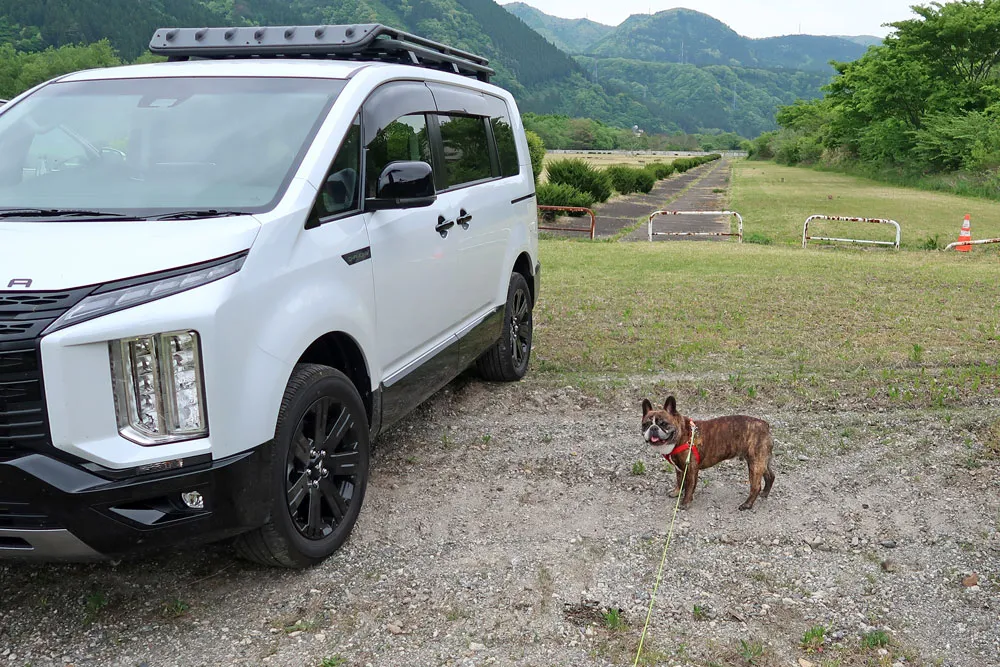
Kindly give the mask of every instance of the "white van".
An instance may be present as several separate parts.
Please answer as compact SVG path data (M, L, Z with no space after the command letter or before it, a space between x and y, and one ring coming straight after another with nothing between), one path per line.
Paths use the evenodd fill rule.
M149 48L170 62L80 72L53 79L11 100L0 113L0 558L67 559L113 557L232 537L240 555L268 565L300 568L320 561L342 546L354 526L365 496L371 440L471 365L490 381L517 381L527 371L532 341L532 309L539 291L535 186L520 115L511 94L488 83L492 71L483 58L379 25L157 30Z

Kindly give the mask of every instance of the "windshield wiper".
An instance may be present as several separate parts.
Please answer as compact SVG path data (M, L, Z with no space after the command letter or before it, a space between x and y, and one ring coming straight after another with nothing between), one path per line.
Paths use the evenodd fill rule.
M22 217L27 218L49 218L72 217L105 218L135 218L131 216L121 213L89 210L65 209L0 209L0 218Z
M144 219L151 220L178 220L210 218L236 216L243 215L247 215L245 212L237 211L210 209L202 209L200 210L192 210L176 211L160 215L150 216Z

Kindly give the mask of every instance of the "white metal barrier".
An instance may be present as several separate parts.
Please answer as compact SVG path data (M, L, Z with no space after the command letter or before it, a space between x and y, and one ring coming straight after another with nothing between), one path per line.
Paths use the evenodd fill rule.
M806 248L808 240L813 240L865 244L894 246L898 250L900 246L900 224L894 220L873 218L813 215L806 219L803 229L802 247ZM838 221L847 222L857 222L894 225L895 229L895 241L882 241L859 239L850 239L812 236L808 235L809 223L814 220Z
M732 211L655 211L649 216L648 223L648 235L649 241L653 241L653 236L738 236L740 244L743 242L743 218L738 212ZM658 216L677 216L679 215L720 216L724 215L729 216L735 216L738 222L738 233L724 232L653 232L653 219Z
M1000 238L996 238L992 239L986 239L967 241L957 241L946 246L945 251L950 250L958 246L975 245L980 245L1000 243Z

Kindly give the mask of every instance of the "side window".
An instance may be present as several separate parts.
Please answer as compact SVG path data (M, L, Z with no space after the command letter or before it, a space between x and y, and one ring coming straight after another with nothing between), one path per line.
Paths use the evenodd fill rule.
M366 180L366 197L371 198L375 197L378 178L385 167L393 161L423 161L431 164L431 155L426 118L421 113L402 117L390 123L375 135L367 147Z
M500 167L502 177L509 177L518 175L520 169L516 143L513 130L508 116L504 114L490 118L497 147Z
M351 211L359 208L360 180L360 147L361 141L360 120L356 119L347 134L327 174L315 205L314 216L321 219Z
M490 147L484 118L476 116L438 115L444 158L444 181L449 188L476 181L493 177L490 155Z

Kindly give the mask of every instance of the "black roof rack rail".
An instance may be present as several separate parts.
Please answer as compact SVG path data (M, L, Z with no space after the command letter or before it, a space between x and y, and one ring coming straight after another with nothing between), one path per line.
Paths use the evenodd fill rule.
M269 58L312 58L348 60L364 62L379 61L405 64L452 72L488 82L495 72L489 66L486 58L380 24L358 24L350 25L280 26L197 28L161 28L156 30L149 44L151 53L166 56L173 62L197 58L210 59Z

